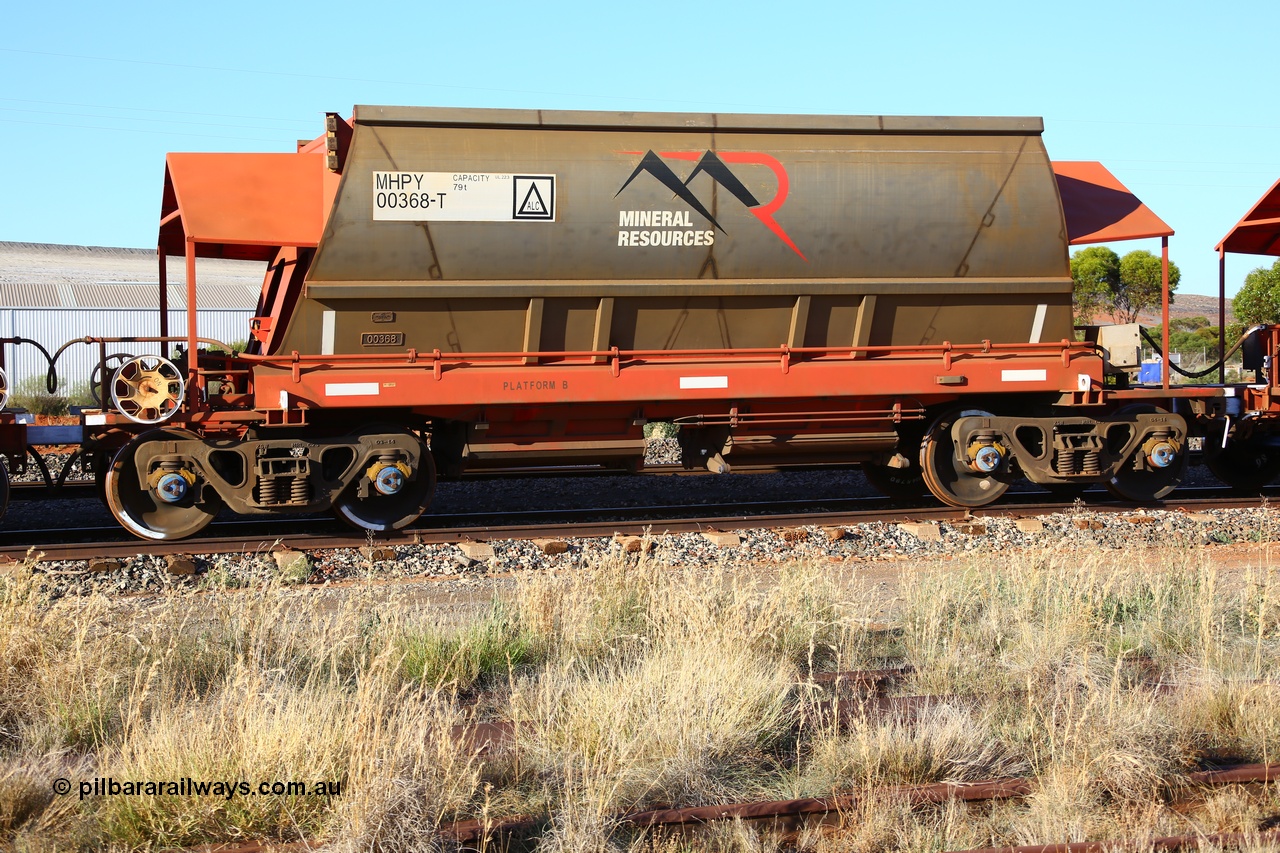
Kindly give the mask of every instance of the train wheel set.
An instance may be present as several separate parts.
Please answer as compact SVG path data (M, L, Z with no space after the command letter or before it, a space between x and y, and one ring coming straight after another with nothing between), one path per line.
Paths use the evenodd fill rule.
M750 464L855 463L890 498L933 497L962 509L991 505L1021 478L1063 496L1100 484L1125 501L1160 501L1181 484L1195 445L1218 478L1240 489L1258 489L1280 475L1280 404L1273 403L1280 328L1252 328L1242 343L1252 382L1183 385L1134 383L1140 356L1137 327L1074 327L1068 253L1074 245L1156 236L1173 232L1098 163L1057 163L1047 158L1040 119L665 115L357 107L349 120L330 113L323 136L284 154L169 154L156 244L163 306L169 258L182 257L186 273L188 327L174 334L162 309L154 338L77 338L49 357L52 384L58 355L75 344L99 349L92 384L101 408L85 410L72 438L113 514L136 537L166 541L195 535L226 509L245 516L327 512L372 533L404 528L429 510L437 480L488 469L564 466L641 470L647 423L677 423L684 467L723 474ZM196 321L198 259L213 257L261 261L264 282L244 353L200 336ZM8 410L0 412L0 450L14 468L51 435ZM0 368L0 409L10 384ZM0 509L9 488L0 469Z

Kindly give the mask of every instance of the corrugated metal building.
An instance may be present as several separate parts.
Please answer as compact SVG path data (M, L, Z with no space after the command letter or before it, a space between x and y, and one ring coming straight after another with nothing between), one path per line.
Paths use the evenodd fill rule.
M52 355L67 341L83 337L141 337L158 335L159 292L155 252L144 250L0 242L0 337L24 337L40 342ZM231 344L245 340L261 286L264 264L203 258L197 264L197 324L200 336ZM98 346L78 345L69 348L55 364L63 393L68 393L88 382L98 359ZM35 347L8 345L3 354L11 390L33 375L44 376L48 364ZM185 269L181 259L169 260L169 334L185 335L187 319ZM160 344L113 345L108 351L135 355L160 353Z

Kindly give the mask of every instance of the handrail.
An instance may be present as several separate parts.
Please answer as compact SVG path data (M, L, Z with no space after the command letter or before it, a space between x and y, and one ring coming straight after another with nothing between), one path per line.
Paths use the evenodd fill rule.
M803 355L852 358L856 356L942 356L945 361L965 356L1006 354L1087 355L1098 351L1095 343L1064 340L1057 342L1031 343L994 343L987 341L971 344L892 345L823 347L793 347L789 346L721 349L601 350L478 352L447 353L436 350L429 354L411 348L403 352L402 358L396 358L390 353L304 354L294 352L269 355L237 354L235 358L258 364L290 366L384 364L430 364L493 361L526 364L528 359L574 360L582 364L600 364L597 360L634 362L638 361L687 359L708 360L729 358L789 361Z

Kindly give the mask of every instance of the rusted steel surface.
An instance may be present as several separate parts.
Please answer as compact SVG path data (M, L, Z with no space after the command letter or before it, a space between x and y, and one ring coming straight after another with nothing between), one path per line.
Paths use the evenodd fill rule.
M742 819L746 820L828 813L851 809L867 795L860 794L842 795L794 800L655 810L631 813L620 817L620 822L641 826L674 826L728 819ZM968 802L1016 798L1028 795L1034 790L1034 783L1025 779L1006 779L972 783L940 783L916 786L896 786L875 790L875 796L902 800L912 805L920 805L956 800Z
M639 827L686 826L727 819L752 820L820 815L852 808L863 795L849 794L792 800L729 804L684 808L657 809L616 815L613 821ZM901 798L915 806L952 800L973 801L1015 798L1028 795L1033 787L1027 780L1010 779L976 783L944 783L916 786L899 786L877 790L875 794ZM537 828L546 820L526 815L486 822L476 820L463 821L441 827L441 834L465 843L488 837L515 834Z
M762 820L812 816L848 810L869 794L847 794L824 797L680 808L654 809L617 815L614 822L647 828L689 826L730 819ZM1280 829L1252 833L1226 833L1158 838L989 848L962 851L958 853L1104 853L1111 850L1175 850L1203 844L1234 847L1250 843L1280 840ZM1034 781L1026 779L1009 779L972 783L944 783L876 789L873 793L877 798L900 799L914 806L957 800L967 802L1020 798L1034 792ZM439 834L462 844L494 837L526 833L544 826L546 818L522 815L491 820L471 819L443 825ZM1215 786L1276 781L1280 776L1280 764L1256 764L1190 774L1186 777L1195 784ZM304 843L213 844L188 849L188 853L266 853L312 849ZM509 736L511 723L497 723L454 728L455 739L471 738L473 746L485 737Z
M905 677L915 672L914 668L909 666L869 670L863 670L813 673L808 679L815 684L839 687L845 686L878 691L899 682Z
M511 744L518 730L531 728L528 724L521 726L511 721L493 721L460 725L452 728L450 734L452 741L464 752L477 755L488 754Z
M1195 785L1218 786L1238 784L1264 783L1280 780L1280 763L1242 765L1216 770L1195 772L1187 775L1188 781Z
M865 797L900 799L914 806L956 800L968 802L1020 798L1032 793L1037 789L1034 779L1013 778L971 783L942 783L908 786L893 786L859 794L846 794L790 800L727 804L681 808L654 809L615 815L614 821L639 827L688 826L729 819L752 820L783 819L851 810ZM465 843L489 837L528 832L546 823L544 818L517 816L488 822L477 820L463 821L441 827L441 834ZM1280 779L1280 763L1247 765L1189 774L1185 778L1193 784L1215 787L1224 785L1268 782ZM1002 852L1045 851L1051 853L1088 853L1109 848L1109 842L1099 842L1099 847L1078 847L1070 845L1051 845L1020 848L994 848Z
M460 821L442 826L439 831L441 835L460 843L468 843L490 838L528 832L537 829L546 822L546 818L526 816L514 816L490 821L477 819Z
M322 848L313 842L283 842L260 841L250 842L200 845L188 848L167 848L161 849L160 853L300 853Z
M895 717L908 725L926 712L944 705L973 705L978 701L978 697L951 695L873 696L833 700L814 703L812 713L812 721L829 724L847 725L852 721L875 717Z

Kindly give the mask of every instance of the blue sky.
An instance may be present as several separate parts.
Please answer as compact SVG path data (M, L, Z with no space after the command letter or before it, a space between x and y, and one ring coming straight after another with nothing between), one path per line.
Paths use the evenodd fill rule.
M574 109L926 115L1035 115L1045 117L1045 144L1054 160L1100 160L1175 229L1170 255L1183 271L1182 293L1217 293L1217 242L1280 176L1280 117L1266 107L1275 84L1280 5L1273 2L1192 2L780 3L528 2L524 3L231 3L9 4L0 36L0 120L6 157L0 177L0 240L136 247L154 246L166 151L288 151L296 139L320 135L325 110L349 115L352 104L380 104ZM1248 271L1273 259L1229 255L1227 293L1233 295ZM1159 251L1158 240L1114 246L1121 254L1135 247Z

